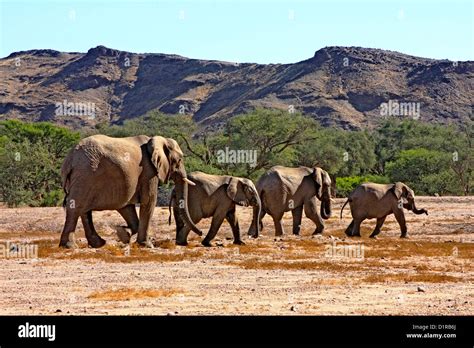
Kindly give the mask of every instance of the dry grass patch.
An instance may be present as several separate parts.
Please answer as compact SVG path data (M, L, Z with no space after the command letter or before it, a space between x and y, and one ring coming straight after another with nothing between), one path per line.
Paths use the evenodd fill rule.
M322 252L325 250L325 246L331 243L330 242L329 240L320 241L315 239L296 239L289 241L291 247L295 249L299 249L303 251L312 253L317 252Z
M176 249L176 245L174 241L170 240L164 240L162 241L157 241L155 245L157 247L164 249Z
M458 277L439 273L424 272L413 274L400 273L394 274L373 274L366 277L362 279L363 282L374 283L380 283L403 282L407 283L416 282L436 283L449 282L462 282L473 281L469 278Z
M63 255L56 255L56 259L78 259L95 260L113 263L149 262L178 262L186 260L195 259L203 257L204 252L200 250L192 251L185 251L182 253L173 253L167 252L163 253L146 250L140 250L138 255L136 251L131 250L129 255L123 250L120 252L116 250L111 252L104 249L96 249L89 252L89 250L81 251L81 250L70 252L66 251Z
M332 262L330 261L295 261L287 260L283 261L269 260L263 260L254 258L246 260L228 262L227 264L244 268L245 269L255 269L278 270L316 270L338 272L360 271L372 266L370 266L360 262L355 262L352 260L347 262L337 261Z
M450 243L442 242L416 241L410 241L400 240L396 241L390 240L382 240L370 241L369 239L368 243L371 248L365 251L365 257L372 258L378 258L382 257L399 259L405 257L418 257L422 256L451 257L455 255L458 258L474 259L474 245L471 243L464 243L454 242Z
M38 240L46 238L57 238L58 233L49 231L38 231L20 232L0 231L0 243L13 242L21 242L25 240Z
M104 291L94 292L87 297L92 300L109 301L125 301L142 299L147 298L153 298L170 297L178 294L182 294L184 292L179 289L141 289L125 288L116 289L108 290Z
M165 250L162 252L156 249L149 249L141 248L134 243L128 248L124 248L111 244L107 244L103 247L99 249L88 248L86 245L80 245L78 249L72 250L58 248L56 240L43 240L38 242L38 254L39 258L48 258L61 260L65 259L86 260L94 260L115 263L148 262L177 262L192 259L202 258L205 253L202 248L196 249L172 250Z

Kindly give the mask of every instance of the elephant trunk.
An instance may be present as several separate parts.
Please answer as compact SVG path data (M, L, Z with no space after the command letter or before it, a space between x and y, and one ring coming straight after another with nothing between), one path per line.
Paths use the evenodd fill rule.
M429 215L428 214L427 210L423 209L417 209L414 200L413 200L409 202L410 208L410 210L414 213L418 215L423 214Z
M259 218L261 214L262 206L260 196L259 198L258 193L255 198L256 198L256 203L253 208L253 212L252 225L250 226L255 226L255 231L253 235L252 236L256 239L259 235L260 231L260 227Z
M332 213L331 200L330 189L328 186L323 192L321 199L320 214L323 219L329 219Z
M186 176L181 174L180 177L175 180L175 186L178 211L180 216L186 225L193 231L200 236L202 236L202 231L195 225L190 216L188 208L188 180Z

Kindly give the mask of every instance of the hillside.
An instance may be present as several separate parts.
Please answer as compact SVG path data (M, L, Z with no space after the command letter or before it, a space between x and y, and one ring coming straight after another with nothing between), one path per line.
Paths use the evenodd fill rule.
M258 107L264 107L288 109L289 105L317 119L325 126L337 126L348 129L371 127L381 118L381 104L390 100L418 104L420 108L419 119L443 123L462 122L462 118L473 117L474 61L456 62L415 57L395 52L355 47L328 47L318 50L312 58L293 64L243 64L187 58L175 55L157 54L136 54L99 46L84 53L67 53L50 50L33 50L13 53L0 61L0 118L15 118L38 121L50 121L75 128L94 125L98 122L120 122L128 118L134 118L154 109L167 113L186 112L205 127L215 127L233 115ZM68 114L68 103L73 103L74 113ZM94 112L82 112L81 105Z

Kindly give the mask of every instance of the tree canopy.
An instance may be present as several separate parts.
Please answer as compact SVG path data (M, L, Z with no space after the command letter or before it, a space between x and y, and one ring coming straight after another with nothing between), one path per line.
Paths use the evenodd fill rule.
M156 111L152 111L141 117L124 121L121 125L100 125L94 130L80 134L46 122L36 123L26 123L14 120L0 122L0 200L11 206L24 204L31 205L56 205L61 201L60 178L59 173L63 158L80 138L95 133L100 133L118 137L132 136L141 134L166 136L177 140L185 154L185 164L189 172L198 170L214 174L224 174L248 177L256 181L265 170L275 165L322 167L336 179L338 195L344 196L363 181L386 182L403 181L415 190L416 194L463 195L473 194L473 121L467 120L461 126L432 124L414 120L383 120L378 127L372 130L349 131L336 128L324 128L314 119L297 112L263 109L257 109L248 113L237 115L212 130L198 125L187 115L166 115Z

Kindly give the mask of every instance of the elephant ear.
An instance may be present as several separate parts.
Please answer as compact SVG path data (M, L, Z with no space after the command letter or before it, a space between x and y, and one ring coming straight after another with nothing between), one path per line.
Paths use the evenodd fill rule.
M243 185L238 178L232 177L231 177L228 183L227 190L227 194L230 199L236 203L240 205L245 205L247 198L243 190Z
M400 200L403 194L406 189L404 184L400 182L396 182L393 186L392 190L398 200Z
M166 139L162 137L158 136L154 136L148 141L147 146L147 151L150 156L150 160L157 171L157 175L160 181L164 183L168 182L169 178L170 170L169 158L170 151L168 147L168 143Z
M320 197L322 196L323 178L323 172L321 168L315 167L313 172L313 176L314 180L318 186L317 189L317 196Z

